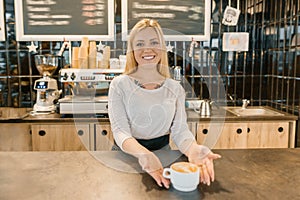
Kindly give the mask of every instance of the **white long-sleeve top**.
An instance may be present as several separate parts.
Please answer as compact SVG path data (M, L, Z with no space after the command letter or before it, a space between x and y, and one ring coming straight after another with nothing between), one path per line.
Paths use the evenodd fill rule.
M127 75L121 75L114 78L110 84L108 100L108 109L109 117L114 138L118 146L122 149L122 145L125 140L129 138L144 139L153 139L170 133L171 138L181 152L185 152L187 146L190 142L195 140L194 136L188 128L185 107L185 92L182 86L176 81L172 79L166 79L161 87L153 90L145 89L139 86Z

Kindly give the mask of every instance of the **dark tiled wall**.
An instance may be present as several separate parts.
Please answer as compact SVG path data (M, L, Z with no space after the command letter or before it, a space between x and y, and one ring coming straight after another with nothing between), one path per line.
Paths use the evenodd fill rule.
M239 0L241 14L237 26L227 26L221 23L225 8L230 1L224 0L214 0L212 4L211 37L210 41L204 42L198 42L194 49L192 58L188 56L191 42L169 42L175 49L169 55L170 66L177 65L181 66L188 82L194 91L196 96L200 98L213 98L226 101L224 102L231 105L239 105L241 99L246 98L250 100L252 105L267 105L295 114L299 116L300 82L300 25L299 0ZM13 0L4 0L6 28L6 41L0 43L0 105L14 107L32 107L35 100L35 92L32 88L34 81L40 77L33 64L33 54L28 52L27 46L31 42L19 42L15 40L15 21ZM248 52L235 52L231 55L227 52L222 52L222 37L224 32L248 32L250 36ZM38 53L57 53L63 42L50 42L35 40L35 44L39 46ZM126 42L119 41L117 36L117 41L112 42L102 41L107 45L111 46L112 56L117 56L126 52ZM116 34L120 33L121 25L120 0L116 0L117 9L115 22ZM231 7L237 7L237 0L231 0ZM79 45L79 42L72 42L73 46ZM212 66L217 69L217 73L212 70ZM225 95L219 91L224 90Z

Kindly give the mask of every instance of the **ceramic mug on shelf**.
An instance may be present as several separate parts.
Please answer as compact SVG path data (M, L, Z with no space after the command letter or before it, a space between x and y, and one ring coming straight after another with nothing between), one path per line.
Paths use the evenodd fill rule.
M165 168L163 171L163 176L171 181L173 187L177 190L185 192L189 192L194 190L198 187L200 177L199 176L200 170L198 166L192 163L186 162L176 162L178 163L174 163L169 167L171 168Z

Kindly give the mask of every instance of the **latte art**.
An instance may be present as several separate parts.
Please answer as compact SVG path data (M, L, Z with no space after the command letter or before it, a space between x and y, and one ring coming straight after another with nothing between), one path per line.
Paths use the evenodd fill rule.
M184 162L178 162L180 163L176 163L171 166L172 169L177 172L184 173L193 173L197 171L198 169L198 167L190 163Z

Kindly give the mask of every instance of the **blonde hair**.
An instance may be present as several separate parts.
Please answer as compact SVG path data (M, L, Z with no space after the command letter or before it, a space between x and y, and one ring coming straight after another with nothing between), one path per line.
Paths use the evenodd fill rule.
M167 53L166 48L165 41L163 36L163 32L160 25L159 24L156 20L150 19L143 19L138 22L137 22L133 28L130 33L129 39L127 43L127 44L126 65L124 74L128 74L133 73L137 68L138 64L134 56L133 43L133 39L135 38L136 34L143 30L144 29L149 27L153 28L156 32L158 36L161 45L162 51L163 49L162 54L160 62L158 64L157 69L160 74L168 79L170 76Z

